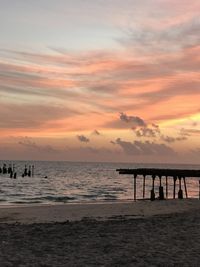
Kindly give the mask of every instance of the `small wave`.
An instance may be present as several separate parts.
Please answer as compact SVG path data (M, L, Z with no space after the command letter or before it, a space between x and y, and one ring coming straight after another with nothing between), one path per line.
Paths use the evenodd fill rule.
M81 197L88 199L95 199L99 196L96 194L87 194L89 195L85 194L82 194L78 196Z
M50 200L56 202L67 202L71 200L71 201L77 199L75 197L61 196L49 196L41 198L44 200Z
M8 203L15 204L38 204L43 202L41 201L37 200L39 201L11 201Z
M0 199L0 202L6 202L8 200L4 199Z
M72 201L76 199L75 197L61 196L42 196L44 197L28 198L22 198L24 199L20 201L24 202L25 201L29 203L29 202L32 203L42 203L47 201L48 202L67 202Z
M114 200L118 199L117 196L113 195L105 195L104 198L105 196L105 200Z
M112 191L119 192L125 192L126 190L124 188L114 187L113 186Z

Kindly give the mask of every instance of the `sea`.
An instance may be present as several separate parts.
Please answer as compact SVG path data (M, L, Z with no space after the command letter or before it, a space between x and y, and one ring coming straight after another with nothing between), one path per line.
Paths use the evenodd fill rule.
M151 164L117 163L102 163L80 162L61 162L39 161L0 161L1 169L5 163L7 167L10 165L14 166L17 175L16 179L10 178L10 174L4 174L0 173L0 205L12 205L35 204L82 203L94 202L129 201L133 200L133 179L132 175L121 175L115 170L121 168L166 168L189 169L200 169L200 165ZM188 197L195 198L199 198L199 182L200 178L186 178ZM145 198L149 198L152 185L152 181L151 177L146 177L146 183ZM137 177L137 199L142 199L142 177ZM173 179L169 177L168 182L169 189L168 198L173 198ZM23 176L25 168L30 169L28 168L34 166L34 176ZM158 193L159 179L155 179L155 186L156 196ZM165 179L163 179L164 192L165 190ZM176 189L178 190L178 181ZM183 184L181 189L184 189Z

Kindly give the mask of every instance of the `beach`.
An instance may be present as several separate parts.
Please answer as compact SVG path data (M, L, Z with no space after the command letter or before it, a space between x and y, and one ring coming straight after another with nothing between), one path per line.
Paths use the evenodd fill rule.
M0 207L0 258L1 266L199 266L200 258L200 201L197 199L182 199L184 200L150 201L100 203L53 205L47 205Z

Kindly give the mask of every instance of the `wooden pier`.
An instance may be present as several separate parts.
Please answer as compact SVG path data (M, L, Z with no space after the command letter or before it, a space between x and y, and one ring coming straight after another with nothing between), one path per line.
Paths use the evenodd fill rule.
M172 177L173 181L173 197L175 200L176 196L176 181L178 180L179 189L178 194L178 198L181 199L183 198L182 181L183 181L185 193L186 198L188 198L187 188L186 181L186 177L196 177L200 178L200 170L176 169L166 169L146 168L139 168L135 169L117 169L118 173L124 175L133 175L134 183L134 200L136 200L137 190L137 184L136 180L138 175L143 176L143 200L145 197L145 193L146 177L150 176L152 179L152 188L150 194L150 198L151 200L155 200L155 180L157 176L159 180L159 195L158 199L162 200L165 198L168 198L168 177ZM164 188L162 185L162 178L165 177L165 197L164 196ZM200 198L200 194L199 192L199 196Z

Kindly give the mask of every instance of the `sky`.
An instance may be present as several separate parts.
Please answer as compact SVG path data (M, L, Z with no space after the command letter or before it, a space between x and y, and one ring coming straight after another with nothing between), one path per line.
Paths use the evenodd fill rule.
M35 0L0 0L0 159L23 160L52 160L157 163L189 163L200 164L200 0L76 0L71 1Z

